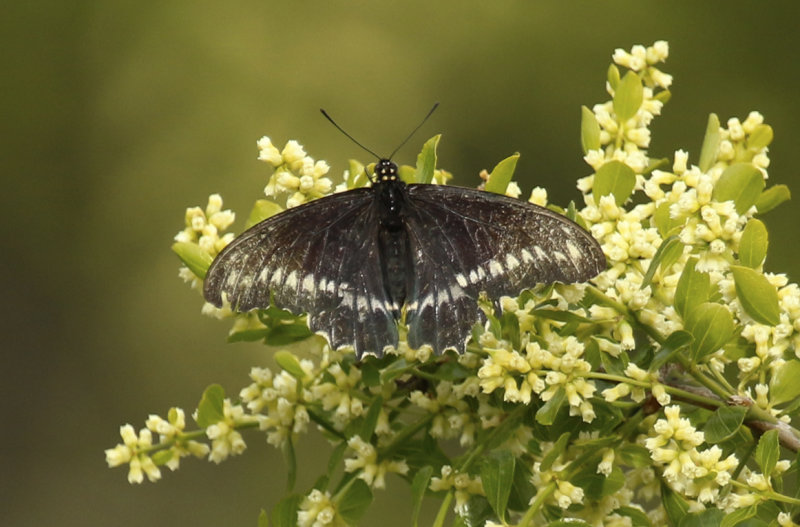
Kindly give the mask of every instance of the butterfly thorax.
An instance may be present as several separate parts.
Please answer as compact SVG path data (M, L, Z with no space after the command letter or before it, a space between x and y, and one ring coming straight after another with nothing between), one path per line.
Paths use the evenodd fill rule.
M413 263L407 230L404 225L403 217L408 198L405 183L398 177L396 165L389 160L381 160L376 165L374 174L375 180L373 184L379 217L378 244L380 255L383 283L393 311L397 313L405 302L413 275Z

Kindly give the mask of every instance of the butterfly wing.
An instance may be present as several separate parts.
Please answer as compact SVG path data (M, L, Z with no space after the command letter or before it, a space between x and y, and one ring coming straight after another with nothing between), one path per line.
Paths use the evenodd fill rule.
M308 313L308 324L312 331L324 333L334 348L352 344L359 356L366 351L381 353L386 345L396 345L398 338L396 325L383 284L377 242L378 223L372 189L364 188L336 194L287 210L252 227L229 244L212 263L205 278L204 295L207 301L219 307L224 292L233 309L241 311L268 307L273 299L275 305L297 314Z
M588 232L567 218L547 209L521 200L468 188L431 185L409 185L409 204L406 218L414 261L415 280L407 300L406 321L409 328L408 339L412 348L427 343L439 353L450 347L462 352L471 328L481 315L476 304L479 293L484 290L491 298L516 294L539 283L569 283L586 281L604 270L606 263L601 247Z

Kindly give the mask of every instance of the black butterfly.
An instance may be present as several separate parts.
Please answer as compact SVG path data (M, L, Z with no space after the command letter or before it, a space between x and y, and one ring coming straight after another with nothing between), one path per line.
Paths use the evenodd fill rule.
M398 322L404 318L411 348L429 344L437 355L450 348L463 352L473 324L484 316L476 303L481 291L496 299L503 295L515 295L540 283L587 281L603 270L607 262L599 245L583 228L560 214L524 201L475 189L429 184L406 184L398 178L397 165L384 158L376 164L372 186L335 194L289 209L252 227L228 245L212 263L205 278L204 295L208 302L221 307L224 293L235 311L267 308L271 303L296 313L307 313L310 330L324 334L333 347L353 346L358 357L367 351L381 356L385 347L398 345Z

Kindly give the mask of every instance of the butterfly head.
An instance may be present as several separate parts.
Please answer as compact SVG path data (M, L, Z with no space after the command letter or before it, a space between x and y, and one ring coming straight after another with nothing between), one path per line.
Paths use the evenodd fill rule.
M376 164L374 168L374 180L377 182L394 181L398 180L398 168L395 163L387 159L381 159Z

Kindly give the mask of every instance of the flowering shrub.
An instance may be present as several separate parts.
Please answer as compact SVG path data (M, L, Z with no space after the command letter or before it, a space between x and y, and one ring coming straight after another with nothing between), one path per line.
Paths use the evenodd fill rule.
M561 209L548 203L545 189L535 188L529 200L565 213L589 229L607 254L608 269L585 285L542 285L512 298L481 302L488 321L475 327L466 354L432 355L429 348L410 349L404 339L387 356L356 361L352 350L332 350L320 336L310 334L303 318L276 308L241 314L205 304L204 313L233 321L230 340L259 340L279 348L272 367L253 367L248 385L230 399L219 385L208 387L193 415L198 428L186 431L183 409L171 408L166 419L152 415L138 434L129 424L121 428L123 443L105 452L109 466L128 465L131 483L160 479L162 465L174 471L184 456L206 457L218 463L245 450L244 429L260 429L269 443L288 452L290 483L295 471L294 443L313 426L331 443L331 461L313 488L290 494L259 519L260 525L331 526L356 525L377 490L406 481L413 491L407 518L415 526L423 496L435 497L442 504L433 525L443 526L453 510L456 525L726 525L794 525L799 503L794 473L800 434L790 423L800 407L800 289L783 275L763 271L769 233L758 217L787 199L790 191L781 184L766 188L771 129L757 112L722 125L712 113L697 161L680 149L668 160L649 157L650 125L668 100L671 77L657 68L668 56L666 42L615 51L606 84L611 100L583 110L581 134L585 158L593 173L577 182L585 204ZM274 169L264 192L292 207L335 191L326 162L312 160L295 140L280 150L266 137L259 140L260 158ZM205 209L191 208L173 247L184 263L180 275L197 288L214 256L231 240L232 215L214 194ZM516 158L509 158L485 176L487 189L518 195L519 187L510 178ZM363 165L352 162L336 192L368 184ZM283 210L275 201L259 200L250 215L248 226ZM425 144L417 169L434 158L438 136ZM435 183L444 184L450 174L436 170ZM401 167L401 175L414 174L414 167Z

